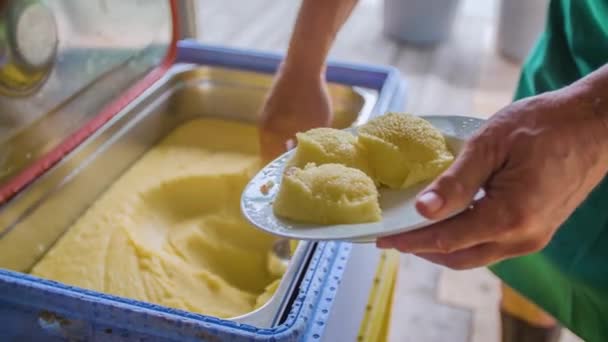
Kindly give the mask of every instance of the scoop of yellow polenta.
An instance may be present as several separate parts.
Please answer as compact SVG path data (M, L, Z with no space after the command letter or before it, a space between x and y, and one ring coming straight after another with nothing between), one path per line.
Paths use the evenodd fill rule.
M330 163L321 165L309 164L302 169L295 167L288 168L283 177L280 189L272 206L276 215L296 221L321 224L345 224L371 222L380 220L381 212L378 201L378 192L373 181L362 171L339 164Z
M434 178L450 165L454 158L448 147L442 134L429 122L419 117L407 114L390 113L372 120L359 129L359 143L364 146L368 153L369 163L377 182L392 188L405 188L425 180Z
M304 168L307 164L312 163L319 165L332 163L339 164L358 169L371 176L371 172L368 163L365 152L355 136L348 132L331 128L326 128L322 127L313 129L296 135L298 144L294 155L287 166L295 166L299 168Z

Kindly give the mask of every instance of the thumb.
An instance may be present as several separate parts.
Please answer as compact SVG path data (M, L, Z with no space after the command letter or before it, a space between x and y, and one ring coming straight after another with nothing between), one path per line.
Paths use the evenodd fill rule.
M416 207L420 214L430 219L437 220L444 219L467 208L473 200L476 194L497 168L498 155L487 144L477 138L466 143L463 149L451 166L418 195Z

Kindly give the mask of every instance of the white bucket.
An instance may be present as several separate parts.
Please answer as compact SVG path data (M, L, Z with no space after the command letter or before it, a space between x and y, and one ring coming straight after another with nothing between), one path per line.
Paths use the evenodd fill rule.
M522 62L526 57L544 29L549 0L502 0L500 5L499 20L497 34L497 47L500 53L505 57L517 62Z
M460 0L384 0L384 15L383 26L384 34L396 40L408 43L423 45L430 45L438 43L444 40L449 36L459 4Z

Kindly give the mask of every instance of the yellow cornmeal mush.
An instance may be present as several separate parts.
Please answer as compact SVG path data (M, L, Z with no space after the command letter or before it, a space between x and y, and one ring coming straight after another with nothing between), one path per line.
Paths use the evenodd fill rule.
M273 209L276 215L294 220L294 221L325 224L358 223L377 221L381 219L381 213L378 201L378 192L372 180L362 171L339 164L325 164L318 166L311 163L303 169L292 167L286 170L282 180L281 186L273 204Z
M269 269L269 255L274 238L250 226L242 216L239 205L241 193L248 181L260 168L257 131L254 125L218 120L198 119L179 127L158 145L143 156L90 207L33 269L32 274L71 285L199 313L220 317L234 317L250 312L266 302L276 289L282 270Z
M429 122L420 117L408 114L390 113L372 120L359 129L359 142L368 150L369 164L378 182L391 188L405 188L436 177L451 164L454 158L447 145L444 136Z

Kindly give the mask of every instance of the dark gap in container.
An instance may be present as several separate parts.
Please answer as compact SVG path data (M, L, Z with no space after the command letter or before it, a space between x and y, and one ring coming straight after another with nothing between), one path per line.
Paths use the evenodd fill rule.
M299 291L292 291L291 296L284 308L278 321L276 325L280 325L284 323L289 317L290 309L299 295ZM305 271L300 274L296 282L295 289L299 289L303 280L304 279L308 269L313 258L311 257L307 257L302 268ZM309 255L313 255L318 247L318 243L315 243Z

